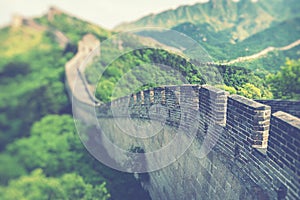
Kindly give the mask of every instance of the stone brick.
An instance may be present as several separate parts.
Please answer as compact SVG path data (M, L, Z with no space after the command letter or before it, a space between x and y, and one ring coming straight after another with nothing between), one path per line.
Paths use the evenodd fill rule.
M129 103L131 115L137 118L147 118L147 111L153 103L159 104L163 103L165 105L157 112L162 114L164 110L167 118L168 124L173 127L180 122L180 118L188 120L181 125L187 130L196 124L199 128L197 136L197 142L201 144L207 134L207 130L211 130L211 136L219 139L216 146L207 158L208 162L202 166L193 166L193 159L198 159L193 156L189 157L182 166L190 168L182 171L182 167L178 167L170 172L155 176L160 180L179 182L177 185L182 185L181 189L174 187L166 187L162 193L166 197L173 197L172 192L177 192L180 190L189 190L197 195L201 194L201 197L207 195L212 199L217 199L226 192L230 191L245 180L259 185L259 187L265 189L271 197L274 197L274 193L279 187L276 181L278 180L294 191L299 187L300 164L299 160L300 152L300 148L299 119L282 112L270 114L271 112L270 106L236 95L227 96L230 94L210 86L185 85L183 86L166 86L155 88L131 95ZM173 177L179 177L184 178L190 171L195 169L201 174L200 185L189 185L188 181L179 181ZM233 173L237 179L229 179L230 184L224 182L225 179L221 179L224 183L224 191L220 186L216 177L226 176ZM216 164L217 160L214 156L217 153L223 156L222 163L228 167L222 169ZM123 99L118 99L112 102L112 106L121 106ZM109 104L101 107L104 114L108 112ZM266 155L260 153L262 146L265 151L269 142ZM199 113L187 109L190 108L199 108ZM251 188L250 186L244 185L240 185L240 187ZM186 106L185 110L186 114L182 112L182 108ZM294 197L298 191L295 192L289 196ZM232 170L223 174L225 169ZM217 167L212 170L212 165ZM158 115L157 121L161 120ZM196 179L191 181L197 183Z

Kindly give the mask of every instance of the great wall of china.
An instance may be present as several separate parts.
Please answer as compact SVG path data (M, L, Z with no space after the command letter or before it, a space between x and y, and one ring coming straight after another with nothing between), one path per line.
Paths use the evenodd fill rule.
M73 114L83 119L89 125L97 126L99 122L88 114L98 111L96 116L102 119L102 128L111 133L108 137L116 144L127 150L133 146L140 147L146 152L156 148L160 148L169 141L168 135L172 135L171 127L177 127L180 122L188 121L196 113L197 117L193 120L194 124L185 124L187 127L197 125L197 132L195 142L188 151L173 163L159 170L148 173L149 178L140 180L143 186L149 192L152 199L300 199L300 118L300 101L264 100L252 100L236 95L230 95L226 92L207 85L162 86L120 98L107 104L103 104L95 98L92 90L85 77L84 72L85 67L84 62L87 56L95 56L100 55L100 51L92 51L101 43L92 35L88 34L79 42L77 54L65 65L66 79L66 86L73 103ZM150 120L149 111L153 105L162 105L154 110L160 117L151 119L159 122L164 118L167 125L163 131L163 135L156 136L149 141L136 142L115 127L113 118L123 118L126 125L126 117L130 116L132 120ZM32 20L17 16L13 20L12 27L17 27L25 25L43 31L47 29ZM215 145L206 156L198 156L202 153L201 145L208 140ZM63 46L68 43L68 39L60 31L54 31L58 41ZM104 150L112 159L120 156L103 145L95 151ZM182 112L180 108L180 102L185 102L192 109L187 113ZM53 7L48 13L48 19L52 20L54 15L61 12ZM124 105L129 108L130 113L122 112ZM94 140L95 135L87 135L89 140ZM113 114L111 108L120 111ZM166 159L167 155L162 155L161 160Z
M161 104L160 108L155 111L165 116L154 119L158 121L165 117L167 127L175 127L183 120L189 117L189 113L181 113L180 102L187 102L192 112L200 113L194 121L198 128L195 145L174 163L158 171L148 173L149 177L147 181L142 181L144 188L149 191L150 195L153 199L300 199L300 119L281 110L285 110L299 116L299 101L292 102L275 100L271 101L263 100L259 102L236 95L230 95L226 92L210 86L189 85L179 86L164 86L143 91L113 101L107 104L99 104L96 100L85 79L83 71L80 66L90 51L100 43L93 35L88 35L80 42L77 55L66 64L66 85L73 100L78 105L73 111L84 118L86 113L98 110L98 118L105 118L101 128L106 129L112 133L108 137L118 145L125 149L129 149L133 146L139 146L147 152L155 147L161 148L164 143L168 141L166 134L171 134L166 127L164 135L156 137L150 141L140 142L133 141L114 126L113 118L123 118L124 105L129 108L131 120L139 119L149 120L149 111L153 105ZM197 156L200 147L203 142L210 139L206 137L216 137L215 145L205 158ZM115 158L119 155L106 149L111 158ZM93 125L98 124L94 118L85 120ZM120 112L112 114L111 108L115 108ZM191 93L198 98L190 99ZM161 159L165 159L163 154Z
M18 15L14 15L12 19L11 26L13 28L18 28L24 26L25 26L29 27L38 31L45 31L49 29L48 27L38 24L34 19L30 18L26 18L22 16ZM53 33L57 41L62 48L66 47L67 43L68 45L69 40L61 31L53 29L49 30ZM57 14L61 13L62 12L58 9L54 7L50 7L50 8L47 14L47 17L49 21L53 20L54 15Z

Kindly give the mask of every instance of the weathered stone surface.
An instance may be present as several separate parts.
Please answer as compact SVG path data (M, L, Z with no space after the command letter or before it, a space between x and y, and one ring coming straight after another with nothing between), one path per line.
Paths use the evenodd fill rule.
M300 119L286 113L273 111L291 104L279 102L279 106L273 101L255 101L236 95L230 95L226 92L211 86L183 85L185 86L164 86L151 89L118 99L110 103L97 105L96 108L101 127L105 132L110 141L121 148L127 150L135 146L141 147L147 152L162 148L174 139L174 131L181 125L186 130L196 126L198 130L194 142L185 154L170 165L158 171L149 173L150 180L141 182L145 189L149 191L152 199L288 199L300 199ZM78 68L83 58L79 55L66 64L67 84L68 93L75 98L73 102L76 106L73 112L89 125L97 125L98 121L90 117L89 113L94 111L95 101L90 94L83 76L79 82L83 85L77 90L72 90L74 74L81 73ZM113 123L116 117L124 128L129 124L128 120L141 124L148 124L151 117L154 127L165 125L156 135L145 139L141 139L125 134L123 129ZM108 149L109 156L117 161L120 155ZM165 154L157 158L157 162L168 159L171 155ZM201 149L203 147L208 148L207 155L203 156ZM182 131L183 137L191 137L186 131ZM298 103L294 102L292 108L297 108ZM118 113L113 113L111 108L117 109ZM83 45L82 50L86 53L87 48ZM144 131L136 130L140 135ZM266 102L267 106L259 102ZM214 147L209 149L209 144ZM153 165L158 163L147 163Z
M272 107L272 113L274 113L278 111L283 111L298 117L300 117L300 101L292 100L255 100L257 101L263 104L264 104L268 105Z

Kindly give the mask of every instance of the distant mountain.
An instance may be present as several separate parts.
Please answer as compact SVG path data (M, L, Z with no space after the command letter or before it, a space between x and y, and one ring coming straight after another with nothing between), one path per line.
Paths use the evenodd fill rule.
M251 56L259 53L270 47L279 47L273 51L262 55L264 57L251 57L251 60L247 59L241 59L241 61L236 63L240 66L246 66L255 69L264 68L269 70L273 68L278 70L279 66L270 66L275 64L283 65L286 58L283 56L288 56L292 58L298 58L299 54L295 47L288 49L288 53L284 52L287 51L283 48L283 52L280 52L280 48L288 45L300 39L300 12L298 12L300 5L297 0L260 0L254 3L249 0L240 0L238 3L231 0L212 0L206 3L200 3L190 6L182 6L176 9L167 11L154 15L150 15L134 22L120 25L116 29L126 29L149 26L158 26L171 29L185 34L201 44L204 49L209 53L215 62L225 63L243 57ZM149 36L162 43L184 50L187 45L182 41L168 38L168 36L158 31L155 35L152 31L151 35L146 31L141 31L139 34L143 36ZM269 60L262 65L262 61L254 62L255 59L264 60ZM268 56L279 59L272 62ZM279 56L274 57L274 53Z
M76 48L77 43L82 37L84 35L88 33L92 33L101 40L104 40L110 36L112 32L89 22L82 20L56 8L52 7L45 15L37 18L25 18L21 16L14 16L10 25L0 29L0 42L1 46L0 53L0 57L3 59L13 58L15 56L27 54L31 51L40 49L43 50L50 50L58 45L62 48L66 48L66 45L72 44Z
M232 57L237 57L251 55L263 50L264 49L270 47L282 47L290 44L300 39L300 18L295 18L293 19L289 19L282 22L260 32L251 36L244 40L234 45L230 49Z
M266 48L271 46L276 47L280 47L285 46L299 39L300 39L300 18L296 18L292 19L289 19L282 22L253 35L242 41L239 41L235 43L230 42L230 38L228 30L214 32L210 24L203 24L197 25L190 23L184 23L177 26L172 29L183 33L191 37L198 42L207 49L215 56L213 56L216 60L231 59L243 56L248 56L258 52Z
M77 42L82 36L88 32L93 32L99 39L106 39L112 32L67 14L57 9L50 9L50 11L43 16L35 19L19 16L15 16L10 25L0 29L0 89L1 93L0 98L0 108L1 112L0 117L0 125L1 129L0 134L0 149L6 147L3 145L9 142L27 132L33 122L39 119L47 113L57 114L65 111L68 106L68 100L65 93L64 76L64 65L74 54L77 50Z
M85 21L61 10L55 7L51 7L49 11L44 15L41 17L33 19L39 24L46 26L50 29L55 29L60 31L66 35L70 40L72 42L77 43L82 37L84 35L88 33L92 33L93 34L101 40L103 40L110 36L112 32L90 22Z
M255 3L248 0L241 0L238 2L234 2L231 0L211 0L206 3L200 3L190 6L181 6L174 10L170 10L157 14L152 14L130 23L124 23L116 27L116 30L123 30L141 27L147 27L152 26L170 28L186 22L192 23L197 25L200 24L209 24L214 32L225 31L229 33L232 41L242 40L269 27L274 24L279 23L285 20L296 17L300 15L299 11L300 7L298 0L260 0Z
M242 66L248 68L254 69L255 71L259 73L265 71L273 73L279 70L281 66L284 66L287 58L296 60L300 58L300 45L299 45L295 47L294 48L283 51L277 50L270 52L266 55L256 58L257 59L252 59L245 61L235 63L235 65Z

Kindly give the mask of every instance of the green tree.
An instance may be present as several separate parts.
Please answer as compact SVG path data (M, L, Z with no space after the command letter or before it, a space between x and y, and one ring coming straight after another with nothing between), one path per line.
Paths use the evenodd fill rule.
M63 172L72 170L83 154L81 143L75 130L73 118L67 115L57 116L59 115L50 115L45 117L40 121L35 123L32 128L30 137L20 139L8 145L7 149L10 154L15 157L20 164L30 171L36 168L42 168L47 175L55 175Z
M94 187L90 184L86 183L81 176L73 173L65 174L62 176L57 178L51 177L46 177L41 169L35 169L31 174L27 176L23 176L18 179L11 181L7 187L0 187L0 196L2 200L20 199L25 200L39 200L58 199L63 200L67 199L78 200L95 200L97 199L102 200L107 200L110 196L105 186L105 183L103 183Z
M239 87L237 92L238 94L246 97L252 99L261 99L262 96L261 91L261 90L252 84L251 83L247 83L245 84L241 87Z
M7 154L2 153L1 155L0 153L0 178L0 184L4 185L7 184L10 179L18 178L19 176L24 175L25 175L26 172L24 168L17 162L16 158L11 156Z
M109 80L104 80L103 82L99 83L99 85L97 87L96 92L96 96L101 100L105 102L106 102L110 101L114 86L114 83Z
M237 92L237 90L233 87L225 85L216 85L216 87L217 87L224 90L229 92L231 94L236 94Z
M299 99L300 97L300 59L296 60L292 60L288 59L287 60L285 65L281 67L280 71L273 75L269 75L268 77L268 81L270 85L275 98L286 99Z

